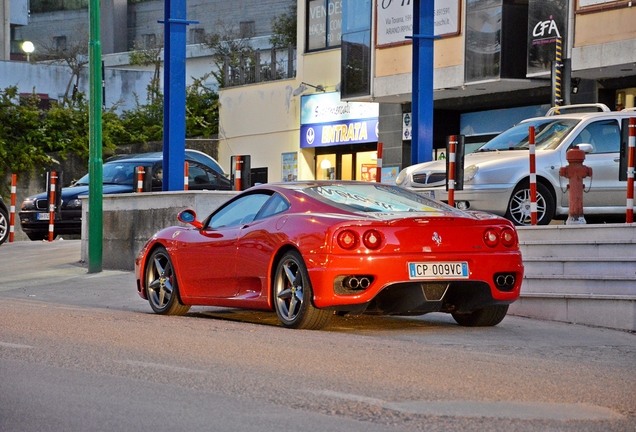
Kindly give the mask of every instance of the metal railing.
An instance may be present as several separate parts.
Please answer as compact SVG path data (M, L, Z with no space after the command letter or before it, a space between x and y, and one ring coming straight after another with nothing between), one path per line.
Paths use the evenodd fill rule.
M242 85L292 78L296 76L296 48L290 45L288 48L273 48L269 50L255 50L252 55L240 54L235 60L226 55L224 63L224 87L232 87Z

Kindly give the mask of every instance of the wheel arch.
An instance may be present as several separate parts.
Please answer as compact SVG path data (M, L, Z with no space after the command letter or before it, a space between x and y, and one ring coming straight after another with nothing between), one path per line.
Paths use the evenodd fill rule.
M273 256L270 263L270 267L268 273L268 291L267 289L268 294L267 303L270 308L274 309L274 282L276 270L280 261L285 254L290 251L296 251L302 258L302 254L300 251L295 245L291 244L285 244L279 248Z

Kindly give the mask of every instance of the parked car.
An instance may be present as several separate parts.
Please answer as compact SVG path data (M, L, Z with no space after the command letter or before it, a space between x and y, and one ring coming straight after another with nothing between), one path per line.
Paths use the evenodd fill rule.
M190 226L174 226L160 231L147 242L136 259L135 266L138 293L157 314L184 315L192 305L222 306L276 311L282 325L289 328L318 329L327 325L334 312L357 314L420 315L432 312L447 312L462 326L495 326L504 319L510 303L518 299L523 273L516 231L509 220L482 212L466 212L404 190L394 185L348 181L315 181L270 184L255 186L231 199L200 222L192 210L183 210L177 218Z
M549 224L552 219L565 219L568 215L568 179L559 175L560 168L567 165L566 152L576 145L586 152L585 165L592 168L592 177L584 179L585 189L583 200L585 215L624 215L626 204L626 182L619 181L619 157L621 137L621 120L636 116L636 111L625 110L613 113L605 105L595 104L603 112L581 112L567 113L569 109L583 109L588 107L572 106L562 108L563 114L558 114L553 110L543 117L528 119L505 131L485 144L476 151L465 156L463 191L455 190L455 203L458 208L480 210L504 216L518 225L529 225L531 220L530 205L528 127L535 126L537 200L537 216L539 224ZM418 164L408 167L399 173L396 182L402 188L448 202L448 193L446 187L446 161L433 161Z
M3 200L2 196L0 196L0 245L4 243L8 238L10 233L9 220L9 212L7 207Z
M108 160L103 166L103 194L129 193L134 191L138 180L133 178L135 168L142 165L152 178L152 191L162 191L162 170L163 154L159 152L151 153L117 156ZM87 173L71 186L61 189L61 210L57 212L54 227L54 234L81 234L81 201L79 197L88 194L89 184L89 177ZM189 163L188 189L193 190L231 190L231 184L216 161L210 157L212 162L205 163L205 159L191 150L186 150L185 158ZM45 192L26 198L23 202L19 215L22 229L31 240L41 240L48 237L49 215L47 194Z

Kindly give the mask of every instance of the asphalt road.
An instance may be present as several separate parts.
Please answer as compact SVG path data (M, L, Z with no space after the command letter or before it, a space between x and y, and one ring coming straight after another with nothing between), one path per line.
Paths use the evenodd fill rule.
M336 317L325 331L290 331L279 326L274 313L195 307L186 317L158 317L136 293L132 272L108 271L90 275L79 261L79 240L48 243L21 242L0 246L0 431L162 431L167 430L260 431L300 430L317 431L636 431L636 334L508 316L497 328L461 328L447 315L434 314L413 318L363 317Z

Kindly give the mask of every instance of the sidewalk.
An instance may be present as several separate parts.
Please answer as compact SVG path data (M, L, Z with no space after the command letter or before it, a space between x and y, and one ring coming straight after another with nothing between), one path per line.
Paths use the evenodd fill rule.
M0 297L21 298L38 301L65 304L150 312L148 304L137 295L134 271L107 270L97 273L89 274L85 263L80 262L81 240L57 240L51 243L26 241L3 244L0 248ZM78 290L82 290L82 296L77 296Z

